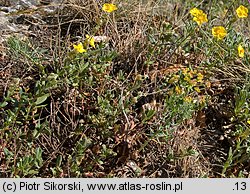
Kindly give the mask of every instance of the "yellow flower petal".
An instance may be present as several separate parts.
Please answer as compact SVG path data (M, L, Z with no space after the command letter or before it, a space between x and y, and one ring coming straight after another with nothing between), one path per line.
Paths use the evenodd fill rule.
M196 8L194 8L190 10L190 14L195 17L192 19L196 22L197 22L198 25L202 25L204 23L208 22L207 16L203 11Z
M87 50L83 48L83 44L81 43L77 44L79 45L73 45L74 49L79 53L83 53L88 51Z
M248 17L248 10L245 6L241 5L236 9L237 16L240 18L244 18Z
M186 68L182 70L183 75L187 75L187 74L189 70L190 69Z
M224 38L227 34L227 33L226 29L222 26L217 26L212 28L212 33L215 38L219 39L219 40Z
M200 87L194 87L194 90L198 93L200 93L201 92L199 88Z
M103 11L110 13L116 10L117 10L117 6L113 4L105 3L102 8Z
M86 35L87 40L89 45L91 45L94 49L95 47L95 41L94 37L90 37L89 35Z
M177 94L181 94L182 92L181 88L178 86L175 87L175 91Z
M250 120L247 120L247 123L250 124Z
M197 22L197 23L199 26L203 24L204 23L208 22L207 15L205 14L200 14L202 15L198 15L198 16L193 18L194 21Z
M189 76L185 76L184 79L186 82L190 82L191 80Z
M167 82L171 84L178 81L179 79L179 75L176 75L176 74Z
M243 58L244 56L244 49L240 44L238 47L238 53L239 57Z
M194 100L193 99L191 96L186 96L184 99L185 102L190 103Z
M195 17L196 17L201 14L203 13L203 11L197 8L194 8L190 10L190 14Z
M202 82L204 77L203 74L199 73L197 75L197 82Z

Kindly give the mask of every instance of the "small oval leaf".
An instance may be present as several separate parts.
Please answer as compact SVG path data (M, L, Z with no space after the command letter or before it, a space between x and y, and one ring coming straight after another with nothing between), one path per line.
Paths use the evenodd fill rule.
M35 103L37 105L41 104L51 95L49 94L45 94L42 96L38 97Z

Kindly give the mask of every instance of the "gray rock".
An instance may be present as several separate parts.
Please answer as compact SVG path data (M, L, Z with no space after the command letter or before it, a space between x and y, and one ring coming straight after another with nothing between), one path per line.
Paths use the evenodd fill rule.
M20 10L24 10L35 9L42 5L42 1L44 6L47 3L43 3L46 1L52 5L53 6L47 6L41 7L44 13L50 14L56 11L61 3L65 0L0 0L0 43L13 34L17 35L21 35L26 34L24 33L28 31L29 26L30 25L24 22L23 21L23 17L25 20L25 15L23 14L19 14L18 11ZM28 16L35 20L41 20L40 16L42 16L38 13L37 15L32 15Z
M39 0L0 0L0 6L7 6L12 7L20 5L25 7L30 6L35 6L39 4Z

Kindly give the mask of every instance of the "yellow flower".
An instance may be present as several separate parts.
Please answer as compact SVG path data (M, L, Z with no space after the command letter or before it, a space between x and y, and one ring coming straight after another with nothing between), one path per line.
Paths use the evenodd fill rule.
M195 8L194 8L190 10L190 14L195 17L203 13L203 11L199 9Z
M208 22L207 15L204 13L203 13L199 15L198 16L193 18L194 21L197 22L197 23L199 26L203 24L204 23Z
M181 94L182 92L181 88L178 86L175 87L175 91L177 94Z
M203 74L199 73L197 75L197 82L202 82L203 78L204 78Z
M226 29L222 26L217 26L212 28L212 33L215 38L219 39L219 40L224 38L227 34L227 33Z
M110 13L116 10L117 10L117 6L113 4L105 3L102 8L103 11Z
M86 35L87 40L88 44L92 46L94 49L95 47L95 41L94 37L90 37L89 35Z
M238 47L238 53L239 57L243 58L244 56L244 49L240 44Z
M191 96L186 96L184 99L185 102L190 103L194 100L193 99Z
M247 123L250 124L250 120L247 120Z
M87 50L83 48L83 44L81 43L77 44L79 45L73 45L74 49L79 53L83 53L88 51Z
M194 16L193 20L200 26L202 24L208 22L207 16L208 15L203 12L203 11L196 8L192 8L194 9L190 10L191 15Z
M237 16L240 18L244 18L248 17L248 10L245 6L241 5L236 9Z
M179 75L175 75L177 74L173 75L173 77L167 82L171 84L178 81L179 79Z
M190 82L191 81L189 76L185 76L184 79L186 82Z
M190 69L186 68L182 70L183 75L187 75L187 74L189 70Z
M199 88L200 87L194 87L194 90L198 93L200 93L201 92Z

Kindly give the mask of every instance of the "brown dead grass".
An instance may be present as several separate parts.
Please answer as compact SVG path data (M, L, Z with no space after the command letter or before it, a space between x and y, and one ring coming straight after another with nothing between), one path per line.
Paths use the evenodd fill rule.
M219 136L208 134L206 130L210 121L204 110L196 113L191 120L184 121L182 125L175 129L172 139L167 142L159 140L152 140L146 135L147 127L142 128L139 122L127 123L121 131L115 133L111 147L118 153L117 157L108 159L105 165L101 166L96 165L94 161L94 156L99 153L100 147L96 144L86 150L85 167L91 164L95 167L90 171L84 171L83 177L104 177L108 175L119 177L202 177L208 176L213 177L217 175L214 167L218 161L221 154L225 154L228 150L226 145L216 152L217 147L223 144L216 143ZM187 14L178 11L182 8L180 3L173 3L159 4L149 0L147 4L131 3L122 0L119 4L120 10L116 17L111 13L105 23L95 31L95 36L106 36L110 38L110 46L118 52L119 56L113 65L113 69L122 70L127 73L127 79L133 80L133 76L138 74L149 75L149 79L154 82L144 86L157 84L156 77L162 73L155 73L171 71L171 68L184 61L183 57L176 48L176 54L166 52L160 56L162 60L158 63L153 65L152 69L147 68L143 65L148 53L147 47L148 43L147 33L150 28L160 29L163 24L171 21L176 30L181 30L183 24L182 20ZM59 64L63 65L63 60L64 54L68 51L61 48L66 47L70 47L73 42L83 38L93 30L103 13L99 11L103 1L88 0L84 1L78 0L70 0L64 4L62 9L58 10L58 15L52 15L49 20L45 15L44 20L45 24L38 23L34 28L34 33L39 34L33 39L38 40L37 44L49 48L53 58L59 58ZM77 143L79 139L84 139L83 134L72 136L76 127L79 123L79 110L81 106L86 106L85 102L80 101L76 96L78 91L66 88L63 91L55 92L56 98L52 98L50 106L42 113L50 118L50 125L53 129L53 136L44 134L36 143L44 148L44 154L45 162L39 173L43 177L50 176L49 168L55 165L57 153L64 156L63 161L67 161L67 158L72 152L71 148ZM92 142L99 142L98 129L95 132L91 129L83 132L89 136ZM70 168L69 164L65 162L62 177L73 177L76 175L70 173ZM130 130L125 140L124 132L129 127ZM97 111L90 104L88 111ZM202 56L198 56L196 60L202 60ZM191 154L187 152L194 150L196 151ZM96 99L88 98L89 102ZM62 97L66 103L61 103ZM58 122L57 117L63 119ZM132 115L128 119L133 120ZM18 75L12 74L13 78ZM185 69L185 64L181 65ZM225 158L219 161L223 162ZM46 42L49 38L50 42ZM152 98L149 103L153 101Z

